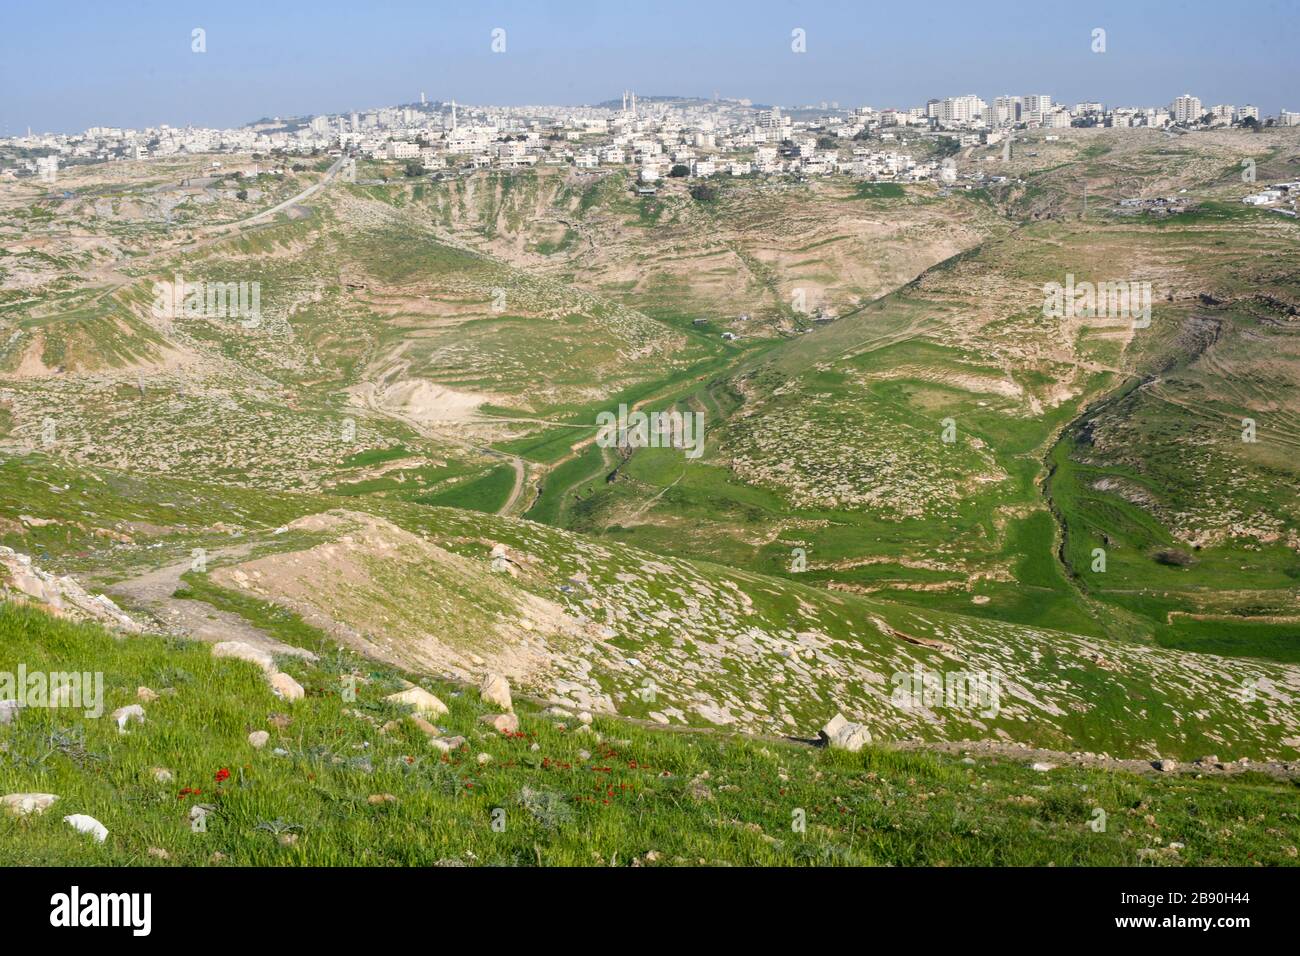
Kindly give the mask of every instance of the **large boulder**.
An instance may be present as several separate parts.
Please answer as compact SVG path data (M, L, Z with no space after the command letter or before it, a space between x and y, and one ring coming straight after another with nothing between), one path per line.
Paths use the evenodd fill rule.
M216 658L230 658L247 661L256 665L269 675L275 673L275 667L273 659L269 653L250 644L240 641L226 641L213 644L211 652L212 656Z
M448 710L447 706L433 694L417 686L413 686L404 691L388 695L385 699L391 703L404 704L410 706L418 713L424 713L436 716L447 714Z
M871 736L864 725L848 721L842 713L838 713L820 730L820 735L826 746L831 748L857 752L865 745L871 742Z
M15 816L39 815L51 806L59 799L58 795L41 793L15 793L0 797L0 806L8 813Z
M105 826L93 817L83 814L75 814L64 817L64 821L81 833L90 835L99 843L104 843L109 833Z
M273 692L279 697L287 701L293 701L301 699L305 696L304 688L289 674L282 672L276 672L270 676L269 681Z
M503 713L494 715L485 715L479 718L480 722L487 724L499 733L508 734L518 733L519 723L518 717L512 713Z
M479 689L481 699L486 703L494 705L505 711L512 711L512 700L510 687L506 678L498 674L489 673L484 678Z

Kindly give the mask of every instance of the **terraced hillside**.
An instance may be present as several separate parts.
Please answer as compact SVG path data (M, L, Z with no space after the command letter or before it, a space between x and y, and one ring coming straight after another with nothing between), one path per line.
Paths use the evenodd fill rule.
M623 303L679 327L700 319L715 336L725 329L742 336L769 335L774 328L810 327L813 315L837 316L898 287L935 263L972 246L1002 226L985 207L956 198L944 203L924 185L881 196L847 181L764 183L743 177L721 183L713 200L695 200L684 182L665 180L655 196L633 196L625 176L616 172L576 173L544 168L527 175L457 178L440 186L426 197L442 230L494 256Z
M734 372L681 399L711 415L708 451L698 462L649 449L571 488L567 508L536 509L538 516L659 550L706 557L915 604L1111 637L1293 661L1300 631L1294 414L1297 321L1296 224L1280 216L1207 198L1201 211L1157 219L1094 208L1090 218L1031 220L927 271L918 280L824 327L741 361ZM1044 286L1076 281L1150 284L1149 316L1044 316ZM1204 194L1224 195L1220 166ZM1243 440L1244 419L1254 422L1253 440ZM1271 154L1297 147L1272 141Z
M554 705L684 727L808 737L840 710L885 741L982 739L1128 756L1189 758L1213 751L1237 757L1291 759L1300 748L1299 669L1293 666L1195 655L918 608L599 542L531 522L372 497L345 499L297 494L211 493L202 485L128 479L107 472L65 493L62 473L37 458L4 466L5 508L37 511L12 523L2 541L107 589L128 612L156 627L213 638L246 633L320 653L338 644L376 660L447 679L473 682L486 672L501 673L531 696ZM918 674L969 675L961 700L906 691ZM50 517L69 503L85 518L74 522Z
M1170 142L1081 131L1008 164L1009 184L985 190L867 189L838 176L811 183L730 179L704 199L671 182L653 198L635 198L621 173L589 178L553 169L414 180L389 163L343 183L330 167L305 169L240 209L221 193L171 223L146 198L172 167L128 169L105 207L93 182L72 181L67 198L0 193L22 221L1 233L11 286L0 301L0 545L111 595L149 631L330 655L340 647L386 667L460 683L498 672L542 705L692 732L810 737L839 711L884 743L977 740L1142 759L1204 757L1292 760L1300 753L1300 550L1296 460L1297 223L1235 202L1248 186L1230 175L1235 140L1212 136ZM674 448L617 448L596 441L597 414L621 406L702 414L707 442L698 460ZM156 282L259 283L257 316L159 315ZM1045 315L1045 286L1079 281L1149 285L1149 312L1104 316ZM1293 130L1242 137L1239 153L1280 175L1300 157ZM1186 190L1187 213L1132 216L1116 204L1133 187ZM988 165L979 150L960 156L964 169ZM1074 184L1089 187L1086 217Z

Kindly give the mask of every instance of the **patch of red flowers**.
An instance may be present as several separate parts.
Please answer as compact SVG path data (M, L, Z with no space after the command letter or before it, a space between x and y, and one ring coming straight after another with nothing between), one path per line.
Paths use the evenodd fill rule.
M187 787L178 792L178 799L182 800L191 795L196 796L200 795L203 791L199 788L195 788Z
M220 768L215 775L215 781L219 784L225 782L231 776L230 771L226 768Z

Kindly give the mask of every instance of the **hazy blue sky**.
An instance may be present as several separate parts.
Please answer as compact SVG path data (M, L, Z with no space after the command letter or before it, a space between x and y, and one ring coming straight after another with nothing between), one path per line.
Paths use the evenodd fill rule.
M1300 107L1300 0L1132 0L1107 2L866 2L616 0L408 2L125 0L5 0L0 7L0 135L33 130L78 131L90 125L238 125L265 115L296 115L410 102L424 89L430 98L480 103L591 103L617 96L626 87L644 94L723 95L785 105L836 100L842 105L909 106L943 95L1045 92L1066 103L1095 98L1109 105L1158 105L1188 90L1209 104L1254 103L1267 113ZM791 53L790 34L798 26L807 32L807 53ZM490 33L496 26L506 30L506 53L491 53ZM191 29L206 29L207 53L191 53ZM1107 30L1107 53L1091 53L1091 30Z

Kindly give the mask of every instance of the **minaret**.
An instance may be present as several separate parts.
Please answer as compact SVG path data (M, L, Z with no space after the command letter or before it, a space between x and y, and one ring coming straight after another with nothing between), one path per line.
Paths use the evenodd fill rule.
M456 104L454 98L451 103L452 110L451 111L452 128L454 131L457 127L457 123Z

